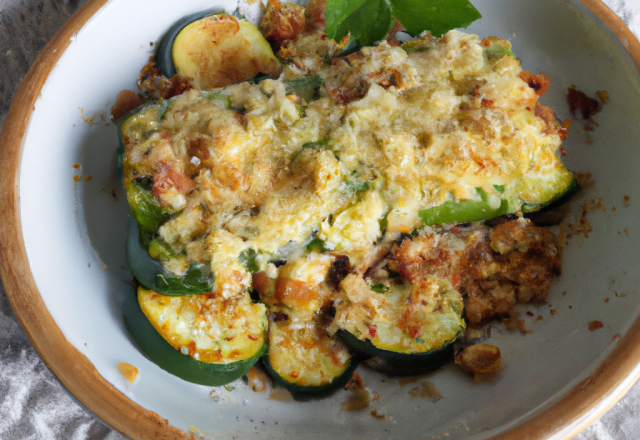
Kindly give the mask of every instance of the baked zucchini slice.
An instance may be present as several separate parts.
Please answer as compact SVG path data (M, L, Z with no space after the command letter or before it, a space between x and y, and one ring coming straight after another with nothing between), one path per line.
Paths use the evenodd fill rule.
M420 210L419 214L423 226L429 226L439 224L462 223L490 220L506 214L521 212L526 214L536 212L561 200L566 201L580 189L573 174L558 160L556 169L551 171L548 175L534 174L529 175L517 182L509 189L499 185L494 185L494 189L497 195L490 195L481 188L476 188L479 197L475 200L455 201L447 201L436 207Z
M128 222L126 249L127 260L129 267L137 281L146 288L167 296L179 296L201 294L214 291L214 277L209 264L192 262L182 278L170 275L165 271L160 262L155 260L150 256L148 247L144 245L145 236L141 232L135 217L131 216ZM156 241L152 240L150 244L153 246Z
M256 27L244 19L239 20L231 15L218 13L222 11L206 11L183 18L170 29L161 42L156 58L159 69L164 75L170 78L177 74L191 79L194 86L202 90L208 90L251 79L261 73L275 77L280 75L282 68L271 47Z
M267 350L264 335L266 319L264 306L252 303L248 296L230 301L216 296L205 296L167 297L139 287L137 292L127 292L123 306L125 324L133 339L146 355L161 368L187 381L208 386L218 386L226 384L243 376Z
M347 348L338 338L329 337L321 327L315 321L307 322L287 320L278 322L272 321L269 326L269 353L263 358L267 370L273 379L290 391L297 400L304 400L311 397L320 397L330 394L347 383L358 364L351 357Z
M339 334L344 341L355 350L368 356L374 356L404 362L410 362L414 369L416 363L425 365L425 369L435 369L453 358L449 347L463 333L466 326L463 316L463 302L461 294L454 289L449 281L433 276L426 276L411 283L392 283L388 286L368 283L363 277L351 274L342 281L341 285L346 297L336 302L336 314L333 325L340 329Z

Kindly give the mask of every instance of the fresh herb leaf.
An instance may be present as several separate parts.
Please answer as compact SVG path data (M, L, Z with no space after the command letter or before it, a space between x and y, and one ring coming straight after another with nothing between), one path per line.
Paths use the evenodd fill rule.
M509 56L513 57L514 55L509 46L507 48L508 42L505 42L498 40L491 41L491 45L483 50L483 54L486 56L489 61L494 61L504 56Z
M501 185L498 185L494 184L493 186L496 191L501 194L503 194L505 191L505 186Z
M292 162L296 160L302 152L306 149L310 149L319 150L323 149L328 146L328 141L326 140L319 140L321 141L316 141L308 142L304 143L300 148L295 154L292 159Z
M209 264L200 264L192 261L187 271L183 277L175 277L165 276L159 272L156 276L155 285L157 289L162 289L164 295L171 296L181 296L197 292L214 291L214 277L211 272Z
M480 194L482 202L486 202L488 201L488 197L486 193L482 188L478 187L477 186L476 191Z
M317 89L325 83L319 75L310 75L308 76L303 76L292 79L285 79L284 83L288 85L294 93L303 99L308 103L313 100Z
M411 35L416 36L426 30L430 31L434 36L438 37L452 29L462 27L467 27L482 16L473 5L467 0L389 0L391 12L393 17L399 20L406 29Z
M314 239L310 241L307 245L307 249L308 251L312 251L320 253L324 252L328 250L325 245L324 241L317 237L314 238Z
M170 99L168 100L160 100L161 104L159 121L162 122L164 119L171 105L171 101Z
M258 272L260 269L259 265L257 261L257 252L252 248L248 248L241 252L238 258L239 263L244 266L247 271L251 273Z
M414 340L417 340L415 341L419 343L423 343L426 342L422 339L418 337Z
M377 293L385 293L389 291L389 287L383 284L372 284L371 287L372 290Z
M325 11L326 31L327 37L339 41L350 33L349 41L358 41L361 46L368 46L384 38L391 28L393 23L389 6L385 0L327 0Z
M350 32L350 41L358 40L361 46L370 45L384 38L390 30L395 19L399 20L411 35L416 36L427 29L435 36L439 36L456 27L465 27L481 17L479 13L468 0L327 0L325 8L326 33L329 38L339 41Z
M369 182L365 181L359 182L349 181L345 181L344 184L347 191L356 193L359 192L366 191L370 189L370 186Z
M216 101L222 103L224 108L229 109L233 106L232 105L231 96L220 93L214 92L208 92L203 95L206 99L213 102Z

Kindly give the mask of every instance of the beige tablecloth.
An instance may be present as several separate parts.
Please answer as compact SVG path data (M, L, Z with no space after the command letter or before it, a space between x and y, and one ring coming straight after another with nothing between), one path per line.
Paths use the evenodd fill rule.
M9 305L4 290L0 284L0 439L61 439L102 439L115 440L123 437L104 425L83 409L57 380L40 359L17 322ZM3 123L16 90L36 55L57 30L87 0L0 0L0 128ZM640 440L640 382L606 414L578 436L577 440ZM625 21L636 35L640 35L640 0L603 0L607 5Z

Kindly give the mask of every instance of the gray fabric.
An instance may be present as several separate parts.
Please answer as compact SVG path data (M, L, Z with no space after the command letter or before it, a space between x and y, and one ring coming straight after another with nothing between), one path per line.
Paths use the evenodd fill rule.
M75 401L40 359L17 322L7 300L4 290L0 284L0 439L103 439L114 440L123 438L97 420ZM0 128L4 121L13 97L21 81L37 54L56 31L87 0L0 0L0 64L2 71L0 78ZM640 382L627 395L606 414L578 436L577 440L613 440L638 439L640 430ZM625 21L636 35L640 35L640 0L604 0Z

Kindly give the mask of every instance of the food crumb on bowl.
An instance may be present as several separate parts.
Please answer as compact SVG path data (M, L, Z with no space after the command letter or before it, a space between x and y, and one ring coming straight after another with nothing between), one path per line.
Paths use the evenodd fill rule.
M259 370L255 367L252 367L247 374L247 382L249 386L254 392L259 393L265 393L267 389L267 384L268 380L266 376L263 372Z
M415 383L429 376L428 374L424 375L414 376L402 377L399 381L399 385L402 387L406 386L406 385Z
M604 325L601 321L597 320L595 320L590 322L589 321L588 327L589 331L593 332L594 331L599 329L603 327Z
M118 365L118 369L121 375L130 383L134 383L134 382L138 376L139 372L138 368L126 362L120 362Z
M282 388L278 388L280 389L273 389L269 395L269 399L284 402L293 402L294 400L293 396L292 396L291 392L286 389Z
M434 403L444 398L442 395L432 382L427 381L420 383L420 384L409 391L409 395L413 398L419 397L430 401Z

